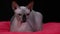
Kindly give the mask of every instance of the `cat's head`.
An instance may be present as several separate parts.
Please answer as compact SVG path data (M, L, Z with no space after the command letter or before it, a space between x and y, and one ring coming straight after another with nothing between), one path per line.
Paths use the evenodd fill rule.
M22 22L26 22L26 21L28 18L33 7L33 1L28 4L29 5L23 6L19 6L14 0L12 3L12 8L14 12L14 13L17 17L19 21L20 19Z

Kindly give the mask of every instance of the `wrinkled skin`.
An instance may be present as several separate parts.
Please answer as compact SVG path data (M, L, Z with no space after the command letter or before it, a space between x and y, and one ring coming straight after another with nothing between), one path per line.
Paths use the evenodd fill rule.
M35 12L34 10L31 10L31 8L30 9L27 7L26 6L19 6L15 3L15 5L14 5L16 9L14 9L14 7L12 7L14 11L14 16L11 18L10 30L11 32L36 32L36 31L41 31L42 30L42 14L38 12ZM28 5L30 7L29 5L31 5L32 6L32 4L31 3ZM24 19L25 19L25 22ZM16 6L15 5L16 5ZM23 15L24 15L24 16Z

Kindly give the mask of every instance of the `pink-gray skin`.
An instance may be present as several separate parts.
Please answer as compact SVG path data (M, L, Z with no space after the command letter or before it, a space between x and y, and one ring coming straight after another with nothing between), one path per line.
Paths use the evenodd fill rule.
M12 4L12 8L14 11L14 15L11 19L10 30L12 32L32 32L41 31L42 29L42 18L43 18L42 14L33 10L32 11L33 2L30 3L26 6L18 6L18 5L14 0ZM25 15L25 19L26 19L23 23L23 15Z

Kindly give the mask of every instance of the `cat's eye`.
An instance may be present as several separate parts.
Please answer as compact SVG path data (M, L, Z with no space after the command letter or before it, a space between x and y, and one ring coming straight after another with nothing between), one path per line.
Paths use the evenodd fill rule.
M20 16L21 16L21 14L17 14Z

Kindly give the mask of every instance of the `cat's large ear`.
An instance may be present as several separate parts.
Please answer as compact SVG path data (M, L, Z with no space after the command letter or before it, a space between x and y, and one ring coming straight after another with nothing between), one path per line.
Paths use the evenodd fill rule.
M32 10L33 8L34 2L32 2L34 1L30 2L27 6L28 9Z
M12 3L12 9L14 10L18 8L19 6L14 0Z

